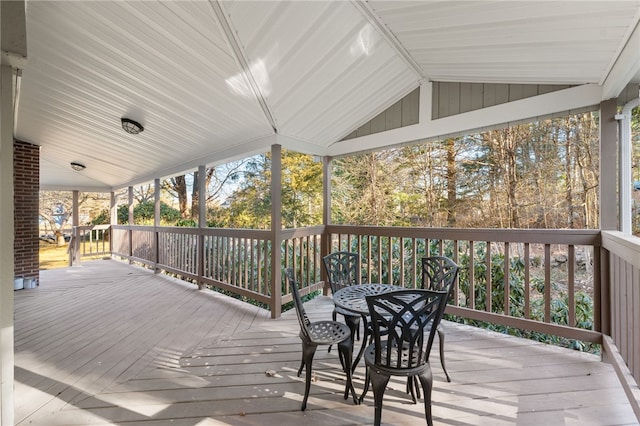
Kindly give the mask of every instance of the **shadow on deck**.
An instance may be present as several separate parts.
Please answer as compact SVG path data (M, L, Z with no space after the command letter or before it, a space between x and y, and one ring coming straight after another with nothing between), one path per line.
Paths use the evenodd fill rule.
M305 380L296 376L301 354L295 311L285 312L280 320L269 320L269 312L211 291L197 291L195 286L112 260L85 262L80 267L42 271L38 289L15 291L15 346L16 420L19 425L82 425L95 424L203 426L208 425L356 425L373 423L372 392L359 407L342 398L344 383L336 351L319 350L314 361L315 376L306 413L299 411ZM433 411L435 425L630 425L638 423L612 368L594 356L456 324L447 323L446 357L452 382L447 384L435 350L431 357L434 374ZM383 423L397 425L425 424L423 404L413 405L404 391L405 381L393 378L384 399ZM304 305L312 320L331 317L332 299L321 296ZM364 364L355 373L356 391L363 390Z

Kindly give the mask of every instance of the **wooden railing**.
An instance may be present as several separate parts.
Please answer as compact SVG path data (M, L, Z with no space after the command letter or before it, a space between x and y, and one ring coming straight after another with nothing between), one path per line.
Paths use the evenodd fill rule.
M604 352L614 366L637 417L640 421L640 391L637 386L640 381L640 306L640 244L639 239L619 232L607 231L602 231L602 245L605 252L604 260L605 266L604 271L608 276L609 280L602 280L608 284L603 290L603 298L608 298L608 303L603 304L606 309L604 315L608 319L603 325L604 338L603 342Z
M112 251L110 243L110 225L94 225L92 226L78 226L73 229L71 239L69 243L69 259L71 264L80 260L80 258L94 258L102 256L109 256Z
M329 251L344 250L360 252L362 261L362 281L387 283L413 288L420 286L420 263L422 256L443 255L450 257L462 267L446 313L464 318L588 342L601 343L600 310L600 232L593 230L513 230L491 229L415 228L385 228L373 227L327 226L331 246ZM577 308L584 309L584 303L591 304L593 315L589 322L577 321ZM568 315L561 318L551 309L559 304L566 307Z
M132 226L112 226L113 242L113 255L158 270L166 271L180 278L196 283L201 287L209 285L236 295L247 300L264 304L274 312L280 312L280 308L292 299L281 277L281 271L276 272L272 265L274 240L272 231L259 230L207 228ZM324 227L283 230L279 241L281 268L293 267L301 274L303 286L301 293L305 294L322 288L324 284L321 278L321 238ZM280 291L273 291L278 284Z
M127 226L111 226L112 254L158 270L162 270L203 286L209 285L266 305L275 310L291 300L281 275L283 268L292 267L303 286L302 294L323 288L324 276L321 260L329 252L343 250L360 252L362 261L362 282L390 283L410 288L419 287L420 258L433 254L442 254L450 257L462 266L452 301L447 312L460 317L588 342L601 343L602 322L600 232L596 230L526 230L360 227L335 225L283 230L278 233L278 242L272 231L206 228ZM567 314L561 319L553 309L559 304L566 307ZM592 317L584 321L585 302ZM275 246L281 247L277 254L272 251ZM278 266L272 264L275 258L279 260Z

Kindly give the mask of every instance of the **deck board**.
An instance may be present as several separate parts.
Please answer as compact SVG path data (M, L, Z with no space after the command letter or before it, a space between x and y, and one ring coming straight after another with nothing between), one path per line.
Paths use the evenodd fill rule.
M285 312L279 320L271 320L265 310L207 290L140 268L112 260L85 262L79 267L42 271L38 289L15 291L16 418L19 425L190 425L356 425L373 423L372 393L358 407L343 399L344 380L335 351L318 350L314 363L314 377L307 412L299 412L305 380L296 376L302 354L294 311ZM611 366L594 356L453 323L446 323L446 357L452 383L446 383L436 351L431 355L434 375L433 412L435 425L633 425L638 423ZM383 424L404 425L425 424L423 404L411 405L401 378L392 378L384 399ZM331 298L321 296L305 304L311 320L330 318L332 308ZM364 369L361 365L354 374L357 392L363 388Z

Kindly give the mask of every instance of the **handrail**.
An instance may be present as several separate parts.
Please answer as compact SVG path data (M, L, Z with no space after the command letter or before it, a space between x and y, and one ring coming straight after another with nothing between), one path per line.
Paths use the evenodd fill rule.
M448 313L464 318L598 344L602 341L599 316L594 315L592 328L586 329L577 326L576 313L578 286L577 272L591 282L579 284L590 287L594 313L600 306L600 277L599 270L600 230L497 229L421 228L329 225L327 229L334 251L345 250L361 252L364 282L380 282L408 287L419 287L419 258L433 254L450 256L455 262L463 262L459 279L454 288L453 300L447 308ZM557 322L552 308L560 298L567 299L568 317L565 324ZM581 267L591 271L578 271L576 248L589 259ZM560 281L566 283L566 289L553 289ZM553 266L556 258L561 258L561 265Z
M638 387L640 380L640 337L638 333L640 326L640 238L616 231L602 231L602 244L606 254L608 274L608 286L603 293L610 300L607 304L607 316L611 319L603 345L608 359L613 365L637 417L640 421L640 391Z

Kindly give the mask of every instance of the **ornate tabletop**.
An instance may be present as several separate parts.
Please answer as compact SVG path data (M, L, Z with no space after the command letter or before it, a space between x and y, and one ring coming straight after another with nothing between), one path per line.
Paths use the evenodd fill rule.
M387 284L371 283L373 284L366 284L352 285L338 290L333 296L333 300L336 306L351 312L365 316L369 314L366 298L367 296L383 294L394 291L403 290L404 288L399 286Z

